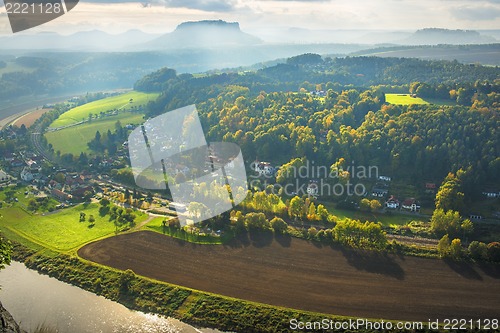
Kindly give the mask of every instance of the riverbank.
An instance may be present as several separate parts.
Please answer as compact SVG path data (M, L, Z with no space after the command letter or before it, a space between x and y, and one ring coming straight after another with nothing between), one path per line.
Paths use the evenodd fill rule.
M124 272L97 264L72 256L52 252L47 250L38 252L16 243L14 247L13 259L17 261L24 262L27 267L96 294L118 302L131 309L175 318L181 321L197 327L217 328L224 331L245 332L290 332L290 320L299 318L305 321L320 321L324 319L339 321L346 320L347 317L336 316L289 309L236 299L199 291L178 286L139 276L130 271Z
M48 276L40 274L36 271L28 268L20 262L14 261L0 273L2 289L0 291L0 298L2 302L19 324L20 328L29 333L94 333L98 332L107 333L218 333L208 329L200 330L172 318L131 310L120 304L77 287Z
M25 332L21 330L18 324L14 319L7 309L6 310L1 302L0 303L0 332L17 333L25 333Z

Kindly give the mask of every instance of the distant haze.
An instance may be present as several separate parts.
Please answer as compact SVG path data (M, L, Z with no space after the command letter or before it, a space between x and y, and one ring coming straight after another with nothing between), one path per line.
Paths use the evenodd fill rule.
M161 34L173 31L179 23L189 21L214 20L221 19L230 22L239 22L243 31L260 36L257 32L296 27L301 29L329 31L344 30L401 31L414 31L428 27L474 30L491 30L500 29L500 2L493 0L422 0L418 1L400 0L294 0L205 0L201 1L159 0L81 0L79 4L68 14L33 30L34 32L49 31L67 34L79 31L100 30L115 34L135 29L147 32ZM3 5L0 9L0 33L11 33Z
M492 30L481 32L470 30L455 30L428 28L415 31L350 30L314 30L299 28L295 28L259 30L254 35L240 28L239 22L228 22L221 20L183 21L171 32L160 34L147 33L136 29L118 34L111 34L98 30L83 31L68 35L53 32L31 33L21 33L12 35L0 36L1 50L38 50L109 51L119 52L159 50L204 49L229 48L232 52L236 48L268 48L272 45L317 45L336 44L367 45L361 49L374 45L393 45L486 44L499 43L500 30ZM274 57L256 57L254 62L269 60L280 57L287 57L294 54L286 53L279 53ZM336 51L334 47L327 53L334 54L344 54L357 50L353 49ZM309 50L305 47L304 52L312 52L323 53L320 47L314 47Z

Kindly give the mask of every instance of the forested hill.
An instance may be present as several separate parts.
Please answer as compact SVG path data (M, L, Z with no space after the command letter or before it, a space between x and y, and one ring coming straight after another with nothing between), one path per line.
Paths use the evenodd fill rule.
M297 90L299 85L307 81L317 83L325 83L330 82L342 85L351 85L364 87L376 85L403 85L418 81L433 84L454 84L473 83L479 80L494 81L500 77L500 68L477 65L468 65L453 61L428 61L404 58L354 57L336 58L324 58L315 54L306 54L290 58L285 62L256 71L246 72L231 72L195 78L189 75L173 76L164 77L157 72L146 76L135 84L135 89L147 91L159 91L169 88L175 83L187 82L192 86L200 87L214 84L241 84L258 91L261 87L265 90ZM168 87L165 78L175 80L168 83Z
M478 197L482 187L500 184L500 150L499 129L500 85L498 68L462 65L454 62L430 62L408 59L353 58L323 60L319 56L308 55L289 59L287 63L250 73L226 73L196 78L190 75L176 75L175 71L166 69L150 74L136 84L136 90L163 90L157 101L149 105L148 115L152 116L196 102L209 141L232 141L240 145L247 160L260 159L279 165L305 157L319 164L329 166L343 159L347 163L378 166L380 171L419 186L426 181L440 183L449 172L466 171L460 172L464 189L469 197ZM437 104L405 106L386 104L384 92L408 93L409 89L420 94L442 98L442 105ZM325 96L315 96L310 91L325 91Z
M366 57L324 58L315 54L306 54L290 58L285 62L256 71L234 72L227 72L202 76L194 76L190 74L177 75L174 70L165 68L146 76L137 82L134 87L136 90L149 92L153 91L164 92L156 104L151 105L150 115L159 114L169 109L190 103L197 103L216 96L221 86L240 85L246 87L255 95L261 92L292 91L296 92L302 89L309 91L316 90L316 85L321 84L324 91L332 90L340 91L346 87L351 88L359 87L363 88L378 86L377 93L396 92L407 93L412 83L417 82L425 83L421 89L424 97L450 98L450 90L460 91L460 95L455 98L460 104L471 105L473 96L476 90L474 86L477 82L494 82L500 78L500 68L477 65L468 65L446 61L426 61L415 59Z

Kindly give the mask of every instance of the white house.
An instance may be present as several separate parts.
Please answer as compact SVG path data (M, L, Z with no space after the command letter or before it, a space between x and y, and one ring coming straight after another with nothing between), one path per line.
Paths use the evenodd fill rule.
M489 191L484 191L482 194L488 198L496 198L500 197L500 192L496 191L487 190Z
M415 199L413 198L409 198L404 201L401 206L402 208L413 212L419 211L421 207L419 202Z
M276 169L268 162L256 162L255 165L255 171L260 175L273 176L276 171Z
M187 208L185 204L183 204L175 202L171 202L169 205L169 208L178 212L186 212Z
M387 200L386 204L385 202L387 208L391 209L395 209L399 208L400 204L398 200L393 196L392 196Z
M392 180L391 177L385 176L380 176L379 175L378 180L390 182Z

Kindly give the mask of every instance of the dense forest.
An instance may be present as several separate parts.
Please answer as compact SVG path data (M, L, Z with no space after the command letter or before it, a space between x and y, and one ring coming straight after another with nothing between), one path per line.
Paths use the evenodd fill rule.
M186 74L178 75L172 69L163 69L147 76L136 83L136 90L163 91L157 101L148 105L148 117L189 104L196 103L209 141L231 141L240 145L247 160L265 160L279 166L296 158L305 157L319 165L331 166L341 160L346 164L375 165L384 173L418 186L427 181L439 183L451 172L465 171L462 184L469 198L478 198L484 186L498 186L500 179L500 144L497 130L500 124L498 113L500 102L500 69L441 61L424 61L412 59L352 58L324 59L317 55L309 54L288 59L285 63L253 72L215 74L197 78ZM391 105L385 102L384 92L409 93L437 99L443 103L423 105ZM310 91L324 91L324 97L317 96Z

